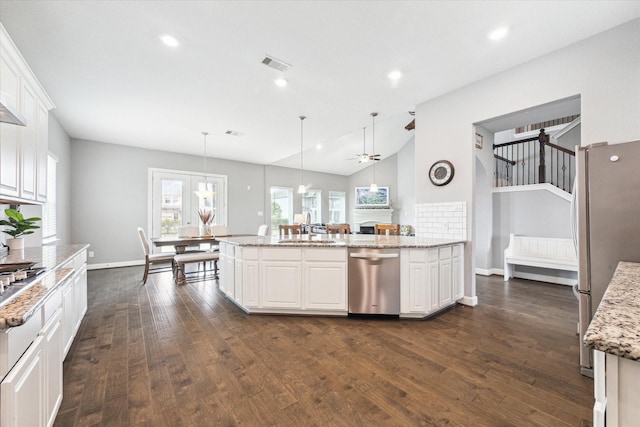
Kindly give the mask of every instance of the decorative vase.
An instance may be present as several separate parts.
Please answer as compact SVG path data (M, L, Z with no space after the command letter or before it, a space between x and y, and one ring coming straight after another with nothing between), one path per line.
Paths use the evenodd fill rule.
M200 226L200 235L203 236L211 236L212 232L212 228L210 224L205 224L201 223Z
M24 249L24 240L21 236L17 238L8 238L7 241L6 241L10 251L20 251Z

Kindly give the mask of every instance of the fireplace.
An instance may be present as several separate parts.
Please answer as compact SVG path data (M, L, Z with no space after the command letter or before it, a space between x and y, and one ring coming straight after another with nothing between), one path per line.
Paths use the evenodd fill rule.
M358 234L374 234L374 230L375 226L367 226L361 225L359 229Z
M376 224L392 224L392 215L393 209L389 208L381 208L379 209L354 209L354 223L352 228L355 233L364 234L372 234L374 233L373 229ZM370 232L365 232L364 229L370 229Z

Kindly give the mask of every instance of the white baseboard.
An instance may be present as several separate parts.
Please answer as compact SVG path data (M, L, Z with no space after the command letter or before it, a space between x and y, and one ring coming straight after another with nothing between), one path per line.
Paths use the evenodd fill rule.
M458 303L469 306L474 307L478 305L478 300L477 296L469 297L470 296L465 296L456 302L458 302Z
M134 266L145 266L145 260L139 260L135 261L114 262L110 263L88 264L87 266L87 270L96 270L101 269L116 268Z
M476 268L475 273L478 275L486 276L497 275L503 275L503 270L501 269L494 269L496 268L488 269L484 269Z
M553 276L531 273L514 271L514 278L520 278L524 279L544 282L557 284L569 286L573 286L577 283L577 279L558 277ZM482 269L476 269L476 274L485 275L483 276L493 275L497 275L504 276L504 270L495 268L486 270ZM491 274L484 274L488 272Z

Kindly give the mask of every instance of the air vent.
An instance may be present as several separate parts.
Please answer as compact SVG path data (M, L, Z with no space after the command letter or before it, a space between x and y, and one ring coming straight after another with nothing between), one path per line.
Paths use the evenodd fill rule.
M233 136L239 137L244 135L244 133L237 131L231 130L227 130L225 133L225 134Z
M279 71L287 71L291 66L291 65L284 62L268 55L266 55L262 62L264 64Z

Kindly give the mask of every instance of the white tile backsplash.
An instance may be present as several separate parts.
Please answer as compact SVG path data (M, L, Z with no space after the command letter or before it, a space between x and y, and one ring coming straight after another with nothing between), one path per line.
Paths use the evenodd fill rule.
M434 238L457 239L466 240L467 233L466 226L466 202L440 202L438 203L428 203L416 204L415 208L416 226L416 236L420 238Z

